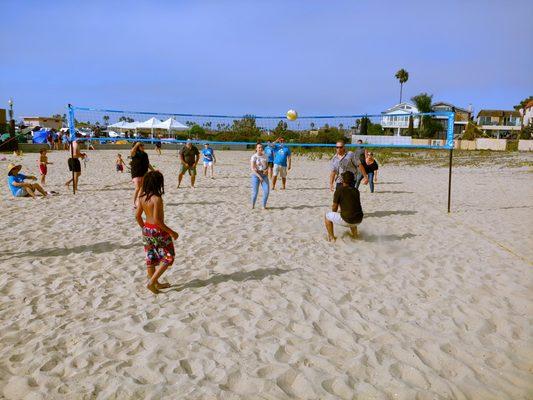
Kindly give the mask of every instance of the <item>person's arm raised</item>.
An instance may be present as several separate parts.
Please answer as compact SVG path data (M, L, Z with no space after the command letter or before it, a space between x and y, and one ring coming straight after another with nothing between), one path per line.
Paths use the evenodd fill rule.
M141 144L141 142L136 142L133 147L130 151L130 156L133 157L136 153L138 148Z

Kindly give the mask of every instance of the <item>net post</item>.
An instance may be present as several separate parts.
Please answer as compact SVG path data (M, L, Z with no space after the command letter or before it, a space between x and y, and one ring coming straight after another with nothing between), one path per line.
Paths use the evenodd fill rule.
M447 212L450 213L451 211L451 205L452 171L453 152L454 142L454 121L455 113L451 112L448 116L447 137L446 144L449 149L449 165L448 188L448 193Z
M71 104L68 104L67 109L68 107L68 121L70 137L70 145L71 159L74 159L73 143L76 138L74 118L74 110ZM72 161L72 176L73 194L76 194L76 191L74 181L75 177L74 164Z

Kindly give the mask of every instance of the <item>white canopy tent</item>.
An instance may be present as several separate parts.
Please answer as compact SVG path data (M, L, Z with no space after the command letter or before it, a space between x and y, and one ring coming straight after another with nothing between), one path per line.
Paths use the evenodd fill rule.
M157 128L160 129L164 129L170 132L171 131L184 131L189 129L189 127L181 123L173 118L169 118L159 124L158 124Z
M109 128L120 129L125 127L123 126L127 123L124 121L120 121L118 122L107 126L108 130Z
M137 128L140 129L150 129L152 138L154 135L154 129L158 129L158 124L161 124L162 121L154 117L151 118L143 122L137 124Z

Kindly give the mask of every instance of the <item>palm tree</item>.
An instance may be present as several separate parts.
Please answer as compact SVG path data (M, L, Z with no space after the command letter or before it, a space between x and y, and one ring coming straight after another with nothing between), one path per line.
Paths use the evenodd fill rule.
M412 97L411 100L415 104L417 108L419 113L430 113L432 110L432 99L433 95L430 95L426 93L421 93L416 96ZM424 133L425 128L429 128L429 123L432 117L425 115L420 118L419 127L419 133ZM420 136L423 137L423 135Z
M400 84L400 103L402 102L402 98L403 84L408 81L409 77L409 73L404 69L402 67L395 75L395 77L399 80Z
M102 118L103 120L105 125L107 126L110 118L108 115L104 115Z

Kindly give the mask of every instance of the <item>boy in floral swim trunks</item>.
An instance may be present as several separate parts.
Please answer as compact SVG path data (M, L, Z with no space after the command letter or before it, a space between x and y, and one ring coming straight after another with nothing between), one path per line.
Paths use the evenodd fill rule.
M169 288L169 284L160 283L158 280L168 267L173 264L175 255L173 240L177 239L179 234L167 226L164 222L164 212L162 196L164 193L164 178L160 171L151 171L144 176L141 194L138 200L138 205L136 213L136 219L139 225L142 229L144 247L146 254L147 273L149 280L147 288L155 294L159 293L159 289ZM143 212L146 216L146 220L143 221L142 216Z

